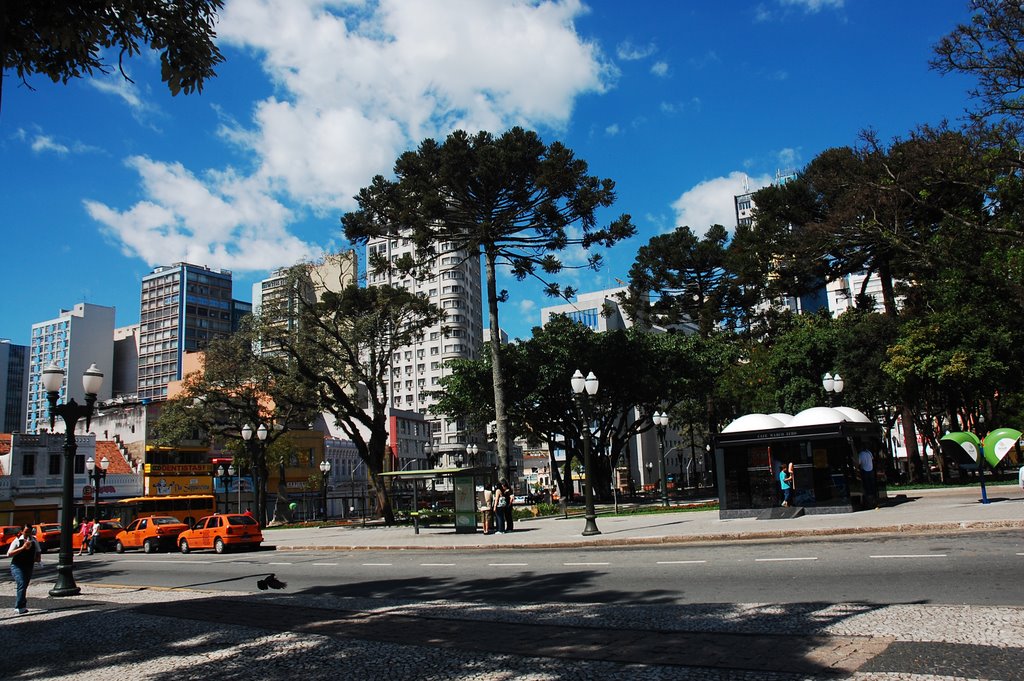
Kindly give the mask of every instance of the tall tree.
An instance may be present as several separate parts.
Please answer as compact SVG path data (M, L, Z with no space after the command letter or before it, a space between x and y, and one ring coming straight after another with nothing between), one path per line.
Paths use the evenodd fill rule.
M97 72L110 73L111 67L105 60L104 50L117 51L118 67L124 79L130 80L124 70L124 58L138 55L143 46L160 52L161 76L172 95L201 91L205 80L216 75L213 68L224 59L214 41L217 12L223 7L223 0L180 0L173 2L162 0L4 0L0 6L0 95L4 74L11 69L27 86L29 76L39 73L61 83Z
M516 127L496 138L485 131L472 136L463 131L452 132L442 144L427 138L416 151L403 154L394 165L395 181L378 176L356 196L360 208L341 218L347 238L357 244L376 237L408 235L418 247L419 262L371 262L377 270L392 267L419 272L446 252L484 259L490 338L501 338L498 303L507 299L507 292L496 289L497 267L508 266L519 281L531 276L543 280L547 294L569 297L576 292L549 279L566 267L558 254L568 248L580 248L588 252L587 267L598 269L603 259L592 247L609 247L636 232L628 215L623 215L604 226L598 226L596 211L611 206L615 199L614 182L588 174L588 164L559 142L546 145L536 133ZM501 475L508 476L508 406L498 342L490 344L499 468Z
M394 513L389 496L380 474L392 470L394 454L389 447L387 416L390 399L392 353L422 337L424 329L443 319L443 312L424 297L402 288L383 286L362 288L354 284L331 290L312 280L310 268L300 265L289 269L285 286L296 293L291 296L281 296L274 307L264 310L260 333L266 363L275 374L294 374L316 394L319 407L333 416L336 424L354 444L368 471L370 480L386 522L393 525Z
M226 443L240 455L239 472L244 464L252 470L256 479L255 504L261 525L266 523L267 484L271 467L279 467L281 454L290 450L280 442L292 427L305 429L316 412L316 394L284 366L273 369L255 349L255 331L252 318L246 318L239 333L212 341L204 350L201 371L184 376L181 394L165 403L155 426L154 440L158 443L174 447L184 441L214 439ZM247 448L240 429L247 424L255 428L262 423L269 426L266 441L256 448Z

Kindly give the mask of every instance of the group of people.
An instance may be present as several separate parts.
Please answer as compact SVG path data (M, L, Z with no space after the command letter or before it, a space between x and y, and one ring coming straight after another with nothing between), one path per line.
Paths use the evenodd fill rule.
M484 483L483 488L482 502L479 509L481 513L484 534L502 534L513 531L514 520L513 515L513 492L506 480L500 480L497 485L492 487L490 482Z
M80 556L87 551L89 555L93 555L99 543L100 522L89 519L82 523L79 529L81 540L80 549L78 555Z

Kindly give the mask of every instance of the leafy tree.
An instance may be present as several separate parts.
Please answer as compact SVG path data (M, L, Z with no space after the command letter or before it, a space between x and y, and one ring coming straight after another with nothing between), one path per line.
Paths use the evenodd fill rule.
M161 0L5 0L0 6L0 94L4 75L10 69L28 86L27 79L37 72L62 83L97 72L108 73L112 70L102 52L109 49L118 51L118 67L123 77L130 81L123 68L124 59L139 54L142 45L160 51L161 77L173 95L201 91L205 80L215 75L214 67L224 59L214 41L217 12L223 7L223 0L188 0L176 2Z
M975 76L978 84L968 92L978 103L977 115L982 118L997 116L1020 120L1024 114L1024 58L1019 47L1024 40L1024 7L1018 2L1008 2L1004 0L971 0L968 6L972 15L969 23L960 24L948 35L942 38L935 48L935 56L931 62L932 67L943 73L958 72Z
M255 499L260 523L265 524L267 484L271 467L279 468L291 449L285 442L289 428L305 428L316 412L316 396L285 367L274 370L254 349L254 319L244 320L242 329L234 335L212 341L204 350L203 370L184 376L181 394L164 404L154 430L154 442L174 447L186 441L210 438L222 441L237 455L239 472L245 467L252 468L256 478ZM240 428L247 423L255 427L262 423L270 426L264 446L251 448L243 441Z
M559 142L546 145L536 133L516 127L496 138L485 131L472 136L463 131L452 132L442 144L427 138L416 151L405 152L395 163L395 181L378 176L356 196L360 209L341 218L347 238L357 244L376 237L410 235L419 250L419 262L369 262L376 271L394 266L410 272L428 266L443 253L456 253L472 259L483 255L491 339L500 339L498 303L507 299L507 292L497 290L496 275L499 265L509 266L516 279L554 277L566 266L558 254L568 248L582 248L588 252L588 267L598 269L602 258L591 247L608 247L636 232L627 214L599 228L595 212L615 203L614 183L588 174L588 164ZM490 344L499 471L508 476L508 404L498 343ZM575 291L545 279L547 294L570 297Z
M285 287L296 294L281 296L276 305L265 309L259 332L266 363L276 376L293 374L313 393L320 408L333 416L336 424L354 444L365 465L386 522L393 525L394 515L387 489L379 475L391 469L393 456L389 446L387 418L391 380L390 370L393 352L420 339L423 330L443 320L443 313L425 298L402 288L379 286L364 288L354 285L329 289L311 279L310 267L299 265L288 270Z

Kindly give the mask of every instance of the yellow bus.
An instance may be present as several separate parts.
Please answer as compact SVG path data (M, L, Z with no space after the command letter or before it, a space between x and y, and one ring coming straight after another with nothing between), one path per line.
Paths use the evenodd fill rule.
M213 495L189 495L171 496L148 496L122 499L100 505L108 507L104 511L112 518L119 518L122 524L126 526L137 517L158 516L172 516L191 526L201 518L216 513L216 502Z

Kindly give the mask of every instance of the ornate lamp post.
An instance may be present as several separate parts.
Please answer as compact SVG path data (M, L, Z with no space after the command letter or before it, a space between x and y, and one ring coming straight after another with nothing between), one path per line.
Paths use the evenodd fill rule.
M225 470L224 466L220 465L217 469L217 475L224 490L224 513L230 513L229 500L230 498L229 493L231 482L236 472L233 464L229 464L228 468Z
M669 417L664 411L654 413L652 418L656 426L659 438L660 484L663 507L669 505L667 491L667 482L665 456L665 441L666 429L669 421Z
M593 372L589 372L585 380L581 372L577 369L571 379L571 385L576 403L581 415L583 437L585 480L584 485L586 525L581 535L586 536L601 534L596 524L596 515L593 494L593 481L590 448L591 440L590 425L587 408L589 401L598 391L599 381Z
M476 457L479 450L478 446L474 443L466 445L466 452L468 457L468 461L471 466L476 466Z
M100 461L98 467L93 457L89 457L85 462L88 478L92 484L94 497L94 519L99 520L99 508L100 486L105 479L106 473L110 463L107 457L104 456Z
M269 432L266 425L261 423L255 431L248 422L241 429L241 435L247 448L249 448L251 443L254 448L249 450L251 456L254 485L253 498L258 520L261 528L264 524L264 510L261 506L262 478L260 468L256 455L264 446ZM256 441L251 440L254 433L258 436Z
M844 386L844 379L837 373L833 375L829 373L825 373L822 380L822 385L828 396L830 407L834 406L834 397L842 393Z
M64 370L52 363L42 370L41 380L48 397L51 431L55 425L55 416L60 416L65 424L65 440L63 448L62 493L60 549L57 570L57 580L49 595L58 597L79 595L80 591L74 580L71 524L73 512L74 461L77 449L75 431L78 420L84 417L86 427L88 431L97 395L102 385L103 375L93 363L85 372L82 378L86 404L80 406L73 398L60 405L57 404L59 393L65 374Z
M318 464L322 475L321 485L322 495L322 502L321 506L323 510L323 519L327 519L327 480L332 467L331 462L325 459Z

